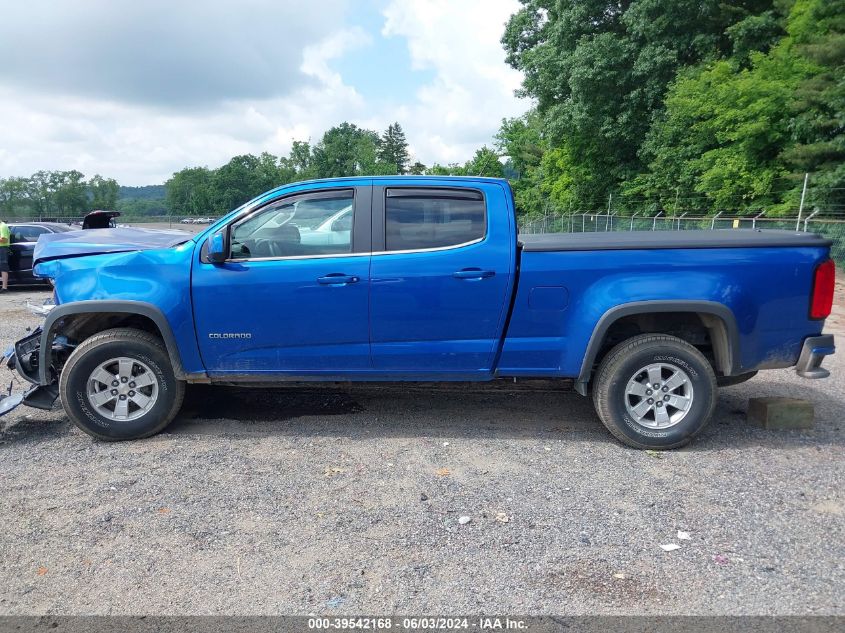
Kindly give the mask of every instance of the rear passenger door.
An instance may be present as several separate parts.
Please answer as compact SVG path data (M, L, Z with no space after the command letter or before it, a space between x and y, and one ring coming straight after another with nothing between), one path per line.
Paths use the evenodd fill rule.
M488 205L502 187L448 187L374 186L373 191L373 256L371 262L370 312L371 352L374 369L403 372L416 377L429 372L440 377L451 372L455 378L483 375L491 370L506 313L512 272L511 235L501 224L491 225L488 216Z

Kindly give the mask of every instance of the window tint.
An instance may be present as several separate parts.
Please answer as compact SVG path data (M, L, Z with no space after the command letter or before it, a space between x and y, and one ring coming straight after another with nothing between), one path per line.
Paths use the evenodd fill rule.
M235 259L329 255L350 253L352 249L352 224L353 192L349 190L306 196L295 196L271 204L234 226L232 231L230 258ZM348 216L348 223L342 220Z
M400 190L388 190L385 205L386 251L418 250L454 246L483 238L486 230L486 218L484 201L478 192L456 192L456 197L450 197L446 194L405 193Z

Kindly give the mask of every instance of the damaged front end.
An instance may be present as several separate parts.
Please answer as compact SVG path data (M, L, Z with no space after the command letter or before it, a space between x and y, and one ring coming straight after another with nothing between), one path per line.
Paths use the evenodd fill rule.
M43 336L42 328L40 326L8 348L3 355L2 364L10 370L18 373L21 378L32 385L29 389L19 393L12 393L12 383L5 394L0 393L0 416L7 414L21 404L35 408L48 410L52 409L59 395L58 382L58 369L52 365L47 372L40 372L41 347ZM58 336L51 341L52 353L47 357L60 362L68 357L74 346L68 343L66 337ZM33 313L44 315L50 311L46 306L31 306Z
M43 319L41 325L19 340L2 355L2 364L17 372L31 388L16 395L0 381L0 417L21 404L42 409L52 409L59 395L59 377L72 351L89 336L104 330L122 326L163 333L170 349L177 350L172 331L158 305L176 305L175 318L187 318L191 308L183 302L194 245L191 234L181 231L164 231L136 228L100 228L95 230L71 231L41 235L34 249L33 266L36 276L50 280L55 288L53 299L41 305L26 304L30 311ZM173 363L177 372L182 371L177 351ZM160 275L150 275L150 270L157 270Z

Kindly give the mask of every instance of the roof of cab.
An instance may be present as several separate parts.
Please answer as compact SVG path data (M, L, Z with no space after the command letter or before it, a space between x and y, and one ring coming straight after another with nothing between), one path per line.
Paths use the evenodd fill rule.
M359 180L369 180L378 181L404 179L415 181L437 180L482 182L491 182L500 183L508 181L504 178L477 176L421 175L383 175L365 176L360 176L336 177L307 180L287 184L299 184L323 182L348 181Z
M449 176L427 175L383 175L365 176L334 177L297 181L283 184L258 196L262 198L277 191L302 185L339 183L350 182L360 182L366 180L376 182L401 180L410 182L445 181L460 183L492 183L508 185L507 179L503 178L476 176Z

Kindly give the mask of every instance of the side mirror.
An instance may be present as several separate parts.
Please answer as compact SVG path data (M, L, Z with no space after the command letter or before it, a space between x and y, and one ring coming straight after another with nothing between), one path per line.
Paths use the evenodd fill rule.
M226 261L228 253L226 236L225 230L221 230L216 232L209 237L207 241L207 258L210 263L222 263Z

